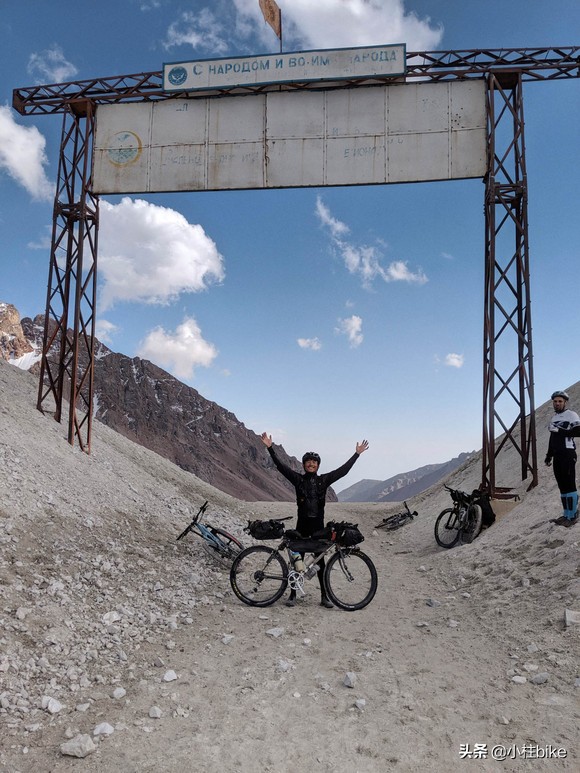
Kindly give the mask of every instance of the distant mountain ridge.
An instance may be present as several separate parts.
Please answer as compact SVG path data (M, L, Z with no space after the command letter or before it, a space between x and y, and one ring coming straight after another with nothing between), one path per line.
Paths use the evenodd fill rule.
M337 493L339 502L400 502L409 499L426 490L444 478L467 461L475 452L465 452L447 462L423 466L413 471L398 474L384 481L368 480L363 480Z

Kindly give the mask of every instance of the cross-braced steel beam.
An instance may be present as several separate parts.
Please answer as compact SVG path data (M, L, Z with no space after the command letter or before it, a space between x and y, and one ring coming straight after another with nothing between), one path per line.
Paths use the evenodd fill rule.
M488 130L487 135L488 162L485 193L485 271L483 379L484 385L482 485L497 497L514 483L507 487L498 485L495 461L501 450L508 444L515 449L521 460L521 479L525 480L531 475L530 488L537 484L537 464L534 404L528 225L527 205L528 201L525 155L522 79L520 75L497 75L492 73L488 76L487 103Z
M527 49L487 49L448 51L406 52L406 80L437 81L484 77L491 72L520 73L523 80L542 81L578 77L580 73L580 46L570 47L547 47ZM170 96L163 89L162 72L147 72L56 84L18 88L13 91L13 108L23 115L61 113L70 102L88 100L95 104L107 104L175 98L195 98L196 93L174 93ZM334 85L322 81L313 83L296 81L282 86L273 84L218 88L215 92L199 91L198 96L257 93L272 89L285 90L329 88ZM351 80L353 84L374 83L391 80L386 76ZM337 82L333 87L343 87L345 83Z
M51 398L57 422L62 420L63 400L69 400L69 419L68 440L73 445L76 438L82 450L90 451L93 396L94 342L98 223L98 199L90 193L90 178L94 125L93 105L85 103L81 111L68 110L64 115L59 160L58 179L53 214L53 223L44 333L37 407L43 411L49 406Z

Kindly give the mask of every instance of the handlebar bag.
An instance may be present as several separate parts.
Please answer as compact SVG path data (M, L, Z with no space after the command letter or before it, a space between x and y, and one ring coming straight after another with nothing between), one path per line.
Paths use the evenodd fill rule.
M351 547L362 542L365 538L358 528L358 524L354 524L347 522L342 522L338 523L334 522L330 522L326 526L331 528L333 542L334 540L340 545L346 547Z

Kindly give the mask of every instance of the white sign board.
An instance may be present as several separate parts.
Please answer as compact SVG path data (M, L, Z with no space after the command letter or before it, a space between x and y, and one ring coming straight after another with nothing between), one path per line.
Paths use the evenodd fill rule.
M93 190L95 194L275 188L395 183L482 177L486 170L486 135L485 82L481 80L382 85L318 91L272 92L257 95L164 100L156 102L97 106L93 159Z
M374 47L308 51L223 59L188 61L164 64L163 71L163 89L169 92L183 92L193 90L255 85L270 83L307 82L326 80L338 80L379 76L402 76L406 71L406 49L404 45Z

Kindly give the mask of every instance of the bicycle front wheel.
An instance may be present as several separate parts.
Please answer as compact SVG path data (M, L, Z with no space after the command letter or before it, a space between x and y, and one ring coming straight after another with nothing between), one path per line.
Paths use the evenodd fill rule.
M230 584L236 596L243 602L251 606L261 607L269 606L278 600L284 593L288 584L288 565L278 551L266 546L257 545L250 547L238 554L233 563L230 572Z
M435 524L435 538L438 544L444 548L451 548L459 542L461 535L461 530L458 515L455 508L447 508L440 513Z
M336 606L347 611L353 611L361 609L368 605L373 599L377 589L378 582L376 569L371 559L362 551L355 549L339 550L333 554L326 565L323 580L327 595Z
M202 546L206 553L225 566L230 566L235 558L244 548L243 544L234 536L225 531L215 527L207 527L215 539L215 543L204 539L202 542Z

